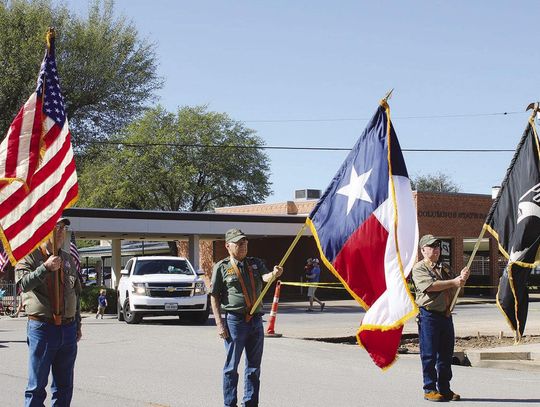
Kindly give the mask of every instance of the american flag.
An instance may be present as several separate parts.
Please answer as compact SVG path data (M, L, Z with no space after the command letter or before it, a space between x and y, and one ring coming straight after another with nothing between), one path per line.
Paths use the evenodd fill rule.
M49 46L40 68L36 89L18 113L11 125L6 136L0 145L0 230L2 241L12 263L14 264L32 251L51 234L64 209L74 204L78 197L78 184L70 133L64 105L64 98L61 92L55 58L54 34L50 31L48 37Z
M76 244L75 235L73 231L71 231L70 245L70 253L76 266L76 267L79 277L81 277L81 261L79 252Z
M9 261L9 257L4 248L3 247L0 251L0 274L2 274L3 273L5 268Z

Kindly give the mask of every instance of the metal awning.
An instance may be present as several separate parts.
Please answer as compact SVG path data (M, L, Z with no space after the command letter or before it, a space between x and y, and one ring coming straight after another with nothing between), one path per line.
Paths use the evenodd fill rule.
M295 236L305 221L305 216L285 215L257 215L187 212L152 211L140 210L105 209L71 208L64 211L64 215L70 218L72 228L77 239L114 239L164 241L169 240L184 240L190 236L197 235L202 239L222 239L225 232L231 228L239 228L250 237L266 237ZM303 234L310 235L310 231L306 229Z

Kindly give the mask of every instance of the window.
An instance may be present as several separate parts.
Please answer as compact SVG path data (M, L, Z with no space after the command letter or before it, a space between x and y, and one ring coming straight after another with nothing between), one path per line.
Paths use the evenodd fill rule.
M172 274L177 275L181 274L193 276L195 273L190 267L187 261L179 259L166 259L160 260L153 259L149 260L137 260L133 274L134 275L159 274Z

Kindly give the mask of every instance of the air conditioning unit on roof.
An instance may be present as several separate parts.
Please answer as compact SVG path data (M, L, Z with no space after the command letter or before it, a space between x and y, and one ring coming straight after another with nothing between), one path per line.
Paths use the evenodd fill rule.
M295 190L295 200L315 200L320 199L321 195L321 190L315 189L302 189L298 190Z

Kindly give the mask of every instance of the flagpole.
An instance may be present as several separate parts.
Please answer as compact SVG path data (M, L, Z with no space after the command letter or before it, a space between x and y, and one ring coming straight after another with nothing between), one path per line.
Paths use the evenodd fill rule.
M481 232L476 242L471 255L467 264L467 268L471 268L472 262L479 248L482 239L483 239L486 229L486 225L484 224L482 228ZM457 300L457 299L461 290L461 286L460 288L458 288L455 294L450 307L450 313L454 308L456 304Z
M303 233L303 232L306 227L306 223L304 223L298 232L295 238L289 247L287 251L280 262L278 266L282 267L288 258L290 254L298 242ZM272 275L271 279L266 283L266 285L252 307L250 311L251 316L255 311L261 302L264 296L276 278Z
M54 308L53 319L56 325L61 325L60 304L60 270L55 270L53 274L54 284L54 291L55 301ZM52 43L55 38L55 31L53 27L49 27L46 34L46 39L47 53L50 55ZM53 230L52 237L52 255L54 256L58 255L57 238L57 230L55 225ZM45 96L45 88L46 80L43 81L42 93L41 97L43 103ZM44 130L42 125L42 134L40 141L40 151L42 150L41 145L44 141ZM43 124L44 120L42 116L41 124ZM43 111L41 112L43 117Z

